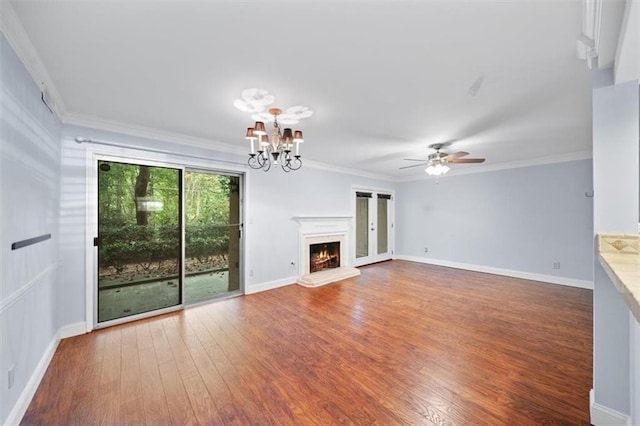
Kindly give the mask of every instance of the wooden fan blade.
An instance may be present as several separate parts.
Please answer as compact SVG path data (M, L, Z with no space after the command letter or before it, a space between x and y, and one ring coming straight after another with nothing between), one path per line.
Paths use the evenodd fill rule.
M401 167L398 169L404 169L416 167L421 166L427 165L429 163L427 162L423 162L419 164L416 164L408 166Z
M449 154L445 157L447 160L447 161L469 155L469 154L470 153L461 151L455 153Z
M461 158L463 159L457 159L447 160L448 163L456 163L460 164L465 163L482 163L486 160L483 158L471 158L467 159Z

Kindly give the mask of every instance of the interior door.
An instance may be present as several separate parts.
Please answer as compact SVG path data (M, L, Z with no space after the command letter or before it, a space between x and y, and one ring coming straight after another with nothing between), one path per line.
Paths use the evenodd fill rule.
M354 265L358 266L391 259L393 255L393 198L390 192L371 190L354 190L355 204L354 216L355 220L355 254Z

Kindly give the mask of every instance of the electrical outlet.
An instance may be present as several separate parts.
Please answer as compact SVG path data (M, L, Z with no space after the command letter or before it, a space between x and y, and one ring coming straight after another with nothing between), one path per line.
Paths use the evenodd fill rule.
M291 260L290 263L290 269L294 269L296 268L296 264L294 260Z
M11 389L14 384L15 378L15 366L11 366L8 371L8 389Z
M253 277L254 276L254 272L253 269L250 269L249 272L249 277Z
M554 261L552 265L553 269L559 270L560 268L560 261Z
M428 253L428 249L426 246L424 249L425 254L426 253Z

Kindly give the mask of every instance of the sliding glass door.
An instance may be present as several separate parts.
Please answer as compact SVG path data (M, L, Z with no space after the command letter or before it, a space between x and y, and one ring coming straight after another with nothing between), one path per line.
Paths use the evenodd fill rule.
M100 327L167 311L188 303L242 294L241 270L241 175L128 162L102 157L97 162L97 236L94 240L98 261L95 306L95 323Z
M355 224L355 266L360 266L371 263L391 259L393 255L392 240L393 242L392 199L391 193L372 190L354 190L355 206L354 210Z
M240 215L240 176L193 170L187 170L185 174L185 214L186 218L185 239L186 272L185 285L185 302L190 303L213 298L224 297L240 293L240 234L241 230Z
M94 243L98 248L97 320L98 324L182 304L181 265L181 185L182 173L180 169L110 161L98 161L98 236Z

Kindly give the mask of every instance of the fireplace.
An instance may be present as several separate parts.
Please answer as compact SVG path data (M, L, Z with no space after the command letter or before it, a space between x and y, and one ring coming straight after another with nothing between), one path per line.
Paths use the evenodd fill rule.
M309 256L310 273L318 272L323 270L341 267L340 266L340 241L334 241L334 242L315 244L310 244L309 250L310 258Z
M351 223L352 216L304 217L297 216L292 219L299 223L299 276L297 283L306 287L316 287L359 275L361 271L351 266L350 245Z

